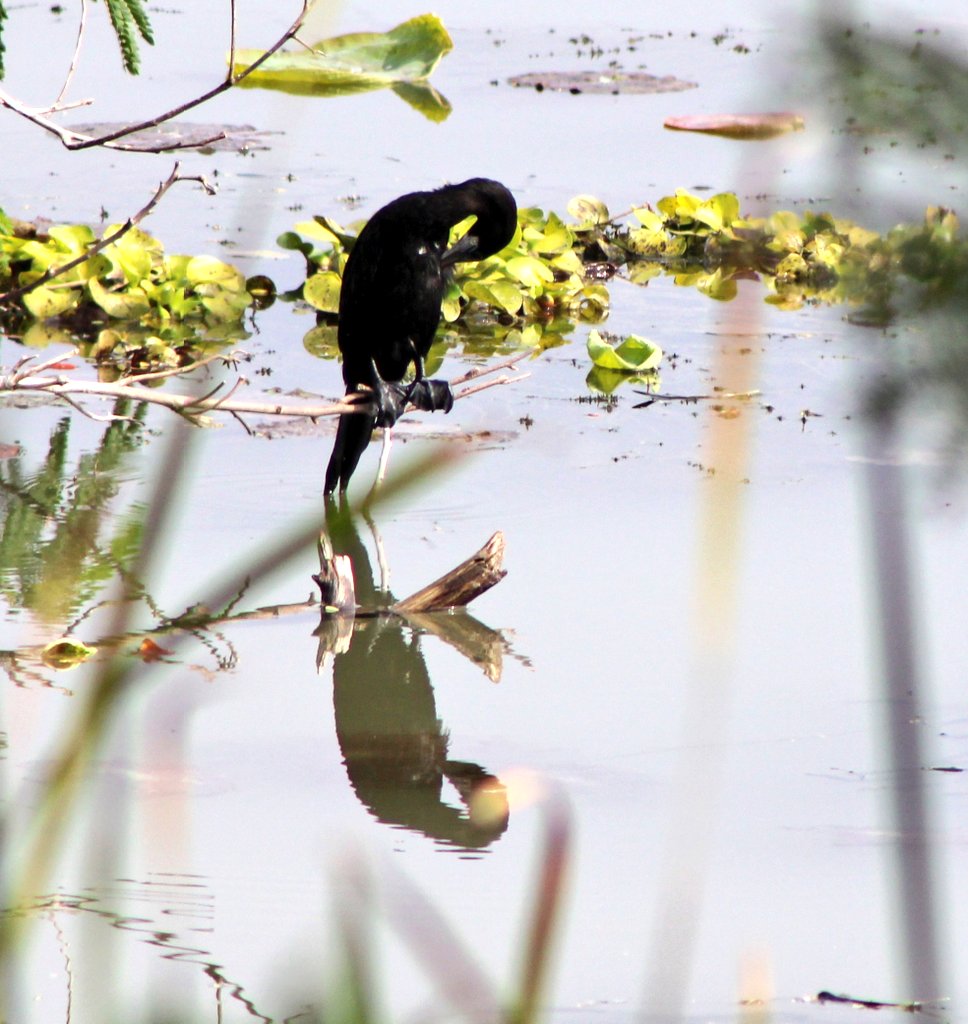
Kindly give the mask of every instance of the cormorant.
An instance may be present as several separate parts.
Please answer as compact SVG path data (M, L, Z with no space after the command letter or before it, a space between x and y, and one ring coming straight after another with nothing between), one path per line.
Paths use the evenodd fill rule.
M509 189L495 180L474 178L459 184L406 194L390 202L371 217L358 236L344 267L339 307L338 342L343 358L343 375L347 395L368 390L374 395L369 411L342 414L325 479L325 494L345 489L376 426L391 427L408 402L424 410L450 410L454 401L447 381L424 379L422 366L437 330L448 271L457 262L480 260L501 250L512 239L517 223L517 207ZM451 227L473 214L478 219L453 247L447 248ZM408 386L398 386L412 362L416 379Z

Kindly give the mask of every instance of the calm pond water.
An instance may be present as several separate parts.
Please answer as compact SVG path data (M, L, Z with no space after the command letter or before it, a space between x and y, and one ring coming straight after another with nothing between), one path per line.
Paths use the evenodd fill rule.
M964 768L968 754L964 572L968 550L963 491L938 486L940 458L932 431L914 426L896 457L909 487L918 636L927 685L918 728L926 752L923 773L936 849L943 988L911 992L899 952L891 794L909 782L891 769L873 621L879 584L873 577L858 384L874 375L882 334L848 325L840 309L775 310L750 280L728 304L657 278L645 288L614 280L608 330L648 335L664 348L663 391L703 395L737 374L762 393L730 421L699 405L636 406L628 389L614 406L587 402L585 329L526 365L528 380L462 401L449 418L410 417L394 457L397 467L437 446L466 455L446 473L374 512L396 597L409 594L474 551L497 529L506 534L508 578L471 607L477 623L448 643L444 625L365 624L348 652L319 659L318 612L297 608L188 635L174 653L143 665L83 780L55 866L17 909L29 922L4 980L10 1022L145 1020L159 1003L180 1020L292 1020L340 970L337 922L370 872L389 906L414 884L454 931L431 942L437 974L456 975L463 946L504 995L516 974L544 831L543 791L562 795L573 827L573 856L548 1003L549 1020L625 1020L664 1009L669 987L687 1019L734 1019L740 998L756 996L780 1019L850 1018L860 1010L814 1001L822 990L887 1001L946 997L942 1017L965 1020L968 938ZM217 99L199 118L281 132L264 152L183 155L185 170L218 177L214 200L179 186L146 224L172 251L213 252L291 286L301 268L274 248L275 236L316 211L348 222L402 192L482 173L506 181L521 203L561 210L572 195L592 191L617 211L683 187L738 191L748 210L831 204L878 228L936 201L958 206L966 177L961 162L876 145L858 160L858 190L843 195L842 141L820 118L828 99L809 82L808 5L513 4L436 4L457 45L433 77L454 113L434 126L386 91L325 103L250 90ZM110 629L109 580L132 543L126 527L158 493L156 475L179 424L158 409L127 439L63 408L0 409L0 441L23 447L5 470L2 638L7 867L16 866L52 760L84 706L97 665L56 672L39 661L38 648L67 632L94 643ZM138 626L201 601L228 567L251 563L294 523L322 513L321 486L332 430L254 423L255 438L234 424L184 437L190 471L183 489L159 488L173 513ZM94 221L134 212L171 168L172 157L67 152L7 112L3 205L11 214ZM225 5L215 0L153 15L159 44L135 83L114 76L112 43L98 7L73 95L98 97L80 119L121 120L169 106L216 81L226 47ZM256 317L245 372L253 388L340 393L338 365L314 358L302 344L312 319L280 305ZM399 913L411 930L376 913L373 974L380 1004L394 1020L446 1017L435 974L414 951L421 908ZM68 58L75 24L42 5L10 12L7 89L35 103L54 93L50 69ZM612 61L697 82L696 90L659 96L573 96L511 89L507 76L534 70L585 70ZM666 115L783 108L805 111L806 132L755 146L662 130ZM968 26L961 4L906 3L876 16L902 33L933 30L963 58ZM306 602L317 555L309 544L296 560L242 597L235 611ZM333 7L325 31L384 29L420 11L396 1ZM288 20L280 5L240 4L241 44L267 44ZM464 806L468 787L489 778L508 815L472 824ZM35 580L91 551L76 590L37 592ZM379 574L371 529L359 522L357 571L364 590ZM467 367L452 353L441 372L452 377ZM4 366L23 351L4 339ZM709 538L717 507L731 514Z

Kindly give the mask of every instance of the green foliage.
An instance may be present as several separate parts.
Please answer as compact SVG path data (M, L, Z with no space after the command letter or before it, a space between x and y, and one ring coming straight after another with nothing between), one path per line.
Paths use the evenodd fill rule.
M675 195L662 198L654 205L633 208L631 225L608 223L593 229L598 241L616 263L624 264L631 280L645 284L659 273L673 274L677 284L695 287L716 300L728 300L735 296L737 278L755 276L769 288L768 302L791 310L809 301L850 304L864 308L863 318L890 319L895 297L916 283L927 301L953 289L968 265L968 245L959 235L956 215L942 208L930 208L922 225L901 225L883 236L828 213L779 211L765 218L741 218L737 196L724 192L704 200L679 189Z
M424 14L402 23L385 33L353 33L319 41L311 46L273 54L239 84L245 87L271 88L299 95L339 96L388 87L430 119L439 122L449 115L451 108L448 102L428 84L427 80L439 62L453 47L452 40L440 19L435 14ZM236 51L232 73L237 76L262 56L264 51L247 49Z
M138 34L148 45L153 45L154 39L147 13L140 0L105 0L113 27L118 40L125 70L132 75L138 74L140 69L140 58L138 48Z
M28 225L19 225L15 233L0 233L0 288L13 294L8 301L6 318L26 319L20 332L26 344L43 344L49 333L47 325L66 327L97 338L91 353L104 357L110 340L119 346L119 353L140 353L134 364L137 368L157 361L173 364L191 356L187 350L193 341L227 341L241 336L240 320L253 301L242 274L236 268L210 256L166 255L161 242L135 227L99 251L85 258L97 240L87 225L56 225L41 234ZM18 296L16 292L38 282L43 281ZM77 264L64 271L58 270L76 260ZM117 230L109 226L105 238ZM117 326L101 327L115 321Z
M598 322L608 316L609 296L605 285L585 276L576 230L553 212L547 214L536 208L519 209L517 232L504 250L480 262L460 264L442 303L443 322L438 340L447 346L461 342L477 356L526 346L540 349L561 344L579 321ZM320 218L298 224L277 240L282 247L299 252L306 258L308 276L301 289L301 297L324 315L332 315L338 310L340 279L354 237L328 219ZM472 218L455 227L451 241L458 239L470 226Z
M662 350L657 344L636 335L631 335L621 340L592 329L587 337L587 350L593 364L586 381L590 388L608 394L615 390L621 383L635 383L657 388L659 381L657 370L662 358Z

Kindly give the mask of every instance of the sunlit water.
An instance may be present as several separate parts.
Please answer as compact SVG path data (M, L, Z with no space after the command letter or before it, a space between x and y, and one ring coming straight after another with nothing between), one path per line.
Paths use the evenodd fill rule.
M319 612L296 607L314 592L315 549L240 601L236 611L283 604L278 617L226 623L146 662L85 783L78 818L49 881L26 899L30 940L14 970L10 1021L136 1019L154 999L198 1020L284 1019L314 999L339 970L336 907L350 905L361 874L399 894L403 873L456 933L433 939L438 973L457 971L462 944L505 993L517 968L542 834L541 786L559 789L570 805L575 849L549 1002L554 1020L629 1020L651 1004L646 979L685 956L657 926L657 907L695 851L668 848L692 808L673 804L674 783L691 769L714 772L705 858L681 914L695 920L685 1014L733 1020L740 995L758 995L784 1020L857 1012L799 1001L826 990L882 1001L950 996L950 1016L964 1019L965 886L964 774L925 770L938 846L948 988L941 993L907 991L896 952L888 772L874 639L863 443L854 384L870 377L879 333L846 326L842 310L772 311L754 282L740 287L760 319L738 323L731 308L659 279L645 289L615 281L609 330L646 334L664 347L663 392L708 395L722 349L744 348L761 395L744 406L735 428L752 427L741 509L742 564L728 612L735 617L732 663L711 674L714 733L685 731L688 695L697 683L697 589L716 564L700 564L699 525L712 479L709 404L586 405L584 336L525 365L529 379L461 402L449 417L401 426L400 463L437 445L467 449L456 469L375 513L395 597L404 596L456 564L500 528L508 537L507 579L472 606L494 659L482 666L431 632L372 624L348 654L317 664ZM662 131L666 114L775 107L776 61L790 28L746 7L710 14L705 3L652 13L639 5L489 7L437 5L459 45L433 79L456 107L444 126L432 126L387 92L326 103L248 93L222 100L203 117L286 130L285 142L251 156L185 154L186 169L220 173L221 196L208 201L186 189L169 196L148 225L174 249L213 249L290 284L299 268L268 257L275 235L317 210L351 220L399 192L483 172L509 182L521 202L560 209L573 193L595 191L616 211L682 187L733 190L768 209L834 193L826 128L761 148ZM198 437L180 496L153 481L173 420L153 410L149 440L117 462L86 543L109 549L140 502L172 501L174 514L137 626L201 601L227 565L253 559L298 517L319 510L328 428L254 439L233 423ZM69 551L73 467L101 446L105 427L72 415L65 444L64 501L45 518L34 557L4 570L5 780L15 839L96 670L50 671L39 650L67 631L94 643L111 621L102 580L26 613L22 597L59 530ZM963 496L937 485L935 451L915 432L899 456L910 468L921 640L928 689L923 726L930 768L966 766ZM5 170L13 214L95 219L109 180L112 219L135 209L170 168L170 158L62 153L7 116L7 131L53 170L39 177L25 158ZM575 97L512 91L503 78L526 70L588 67L569 39L583 31L634 67L628 40L639 36L647 70L698 81L698 90L661 97ZM278 308L260 317L245 371L252 382L335 394L339 371L304 351L305 319ZM414 958L415 934L377 924L376 987L394 1017L446 1015L434 974ZM88 77L104 121L169 104L211 83L189 55L174 89L169 45L193 15L158 13L159 51L137 93L110 92ZM63 410L3 411L3 440L21 443L23 476L37 481ZM18 24L40 25L65 47L73 27L40 9L11 17L9 89L41 88ZM510 812L472 828L461 786L490 775ZM416 11L398 5L345 5L332 30L387 27ZM912 173L895 192L898 208L951 199L964 169L945 165L944 197ZM194 29L192 39L216 73L226 45L220 34ZM364 590L379 579L374 537L360 522L370 572L356 565ZM269 40L264 13L244 12L243 44ZM957 42L959 7L930 13ZM876 223L882 197L872 191L857 201ZM749 54L710 40L722 29ZM221 4L209 4L210 23L223 32ZM925 21L926 5L910 3L905 18ZM375 451L359 471L360 488L376 466ZM766 981L743 987L752 962ZM340 197L362 194L352 211Z

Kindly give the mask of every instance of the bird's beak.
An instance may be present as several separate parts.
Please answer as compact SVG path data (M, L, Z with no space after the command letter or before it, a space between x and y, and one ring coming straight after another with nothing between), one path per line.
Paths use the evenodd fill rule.
M441 262L445 267L458 262L478 259L478 237L474 234L469 232L463 236L441 256Z

